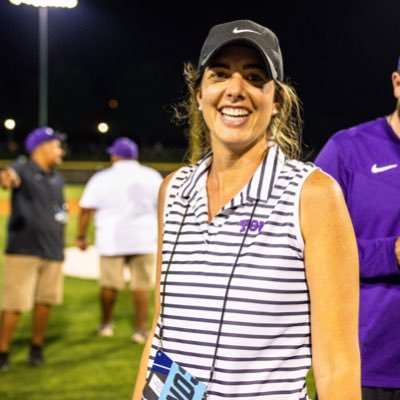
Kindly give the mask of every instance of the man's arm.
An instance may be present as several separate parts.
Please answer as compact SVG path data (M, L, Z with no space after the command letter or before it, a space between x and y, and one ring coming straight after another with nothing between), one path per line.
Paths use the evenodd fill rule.
M360 267L360 274L361 278L372 278L383 277L395 274L400 274L400 238L396 236L390 237L378 237L367 239L357 237L357 243ZM348 173L346 169L345 163L341 156L342 152L334 140L330 139L319 153L315 160L315 164L333 177L340 185L345 197L347 197Z
M396 274L400 274L400 270L399 266L400 262L400 238L393 236L394 237L389 237L369 239L365 239L357 238L357 243L360 262L360 274L361 278L373 278L389 276Z
M88 246L87 233L88 228L91 220L92 215L95 210L94 209L84 208L81 207L78 219L78 233L75 242L76 246L82 250L86 250Z
M19 176L16 171L12 168L11 167L7 167L7 168L1 170L0 173L0 186L4 189L8 189L17 188L21 185L21 180Z

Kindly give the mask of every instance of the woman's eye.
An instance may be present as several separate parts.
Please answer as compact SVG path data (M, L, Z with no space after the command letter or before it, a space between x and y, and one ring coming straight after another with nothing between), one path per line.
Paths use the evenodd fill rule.
M212 78L218 79L222 79L227 77L227 73L223 71L213 71L211 75Z
M261 83L266 82L266 81L265 77L257 73L247 74L246 79L250 82L257 83Z

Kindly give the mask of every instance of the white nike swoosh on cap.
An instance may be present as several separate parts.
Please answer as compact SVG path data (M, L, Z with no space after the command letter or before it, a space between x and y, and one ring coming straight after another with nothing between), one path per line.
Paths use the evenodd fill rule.
M247 32L254 33L260 35L262 34L260 33L259 32L248 29L240 29L237 27L235 27L232 32L235 34L237 34Z
M377 173L385 172L386 171L397 167L399 165L397 164L392 164L380 167L377 166L377 164L374 164L371 169L371 172L376 174Z

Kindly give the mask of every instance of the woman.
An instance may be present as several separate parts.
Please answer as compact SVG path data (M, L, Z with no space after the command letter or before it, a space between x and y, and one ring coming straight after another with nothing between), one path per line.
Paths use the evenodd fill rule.
M153 332L144 350L133 399L223 399L228 398L290 400L308 399L306 392L306 374L312 364L320 400L360 400L360 364L357 332L358 292L357 250L353 230L341 191L335 181L312 165L295 160L301 150L297 120L299 105L294 90L284 83L281 53L276 35L268 29L247 19L214 26L210 31L201 51L198 69L188 65L185 70L190 93L187 105L191 131L190 161L198 162L182 168L165 180L160 191L159 211L160 229L158 285Z

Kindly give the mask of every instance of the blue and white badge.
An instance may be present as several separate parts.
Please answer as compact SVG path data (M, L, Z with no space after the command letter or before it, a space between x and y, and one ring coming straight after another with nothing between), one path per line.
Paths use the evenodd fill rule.
M66 224L68 220L68 208L66 204L65 203L61 206L56 205L52 208L54 208L54 217L55 221L61 224Z
M162 351L158 349L150 375L143 391L142 400L169 400L173 399L192 400L202 400L207 388L205 384L192 375L172 360Z

